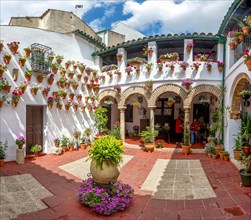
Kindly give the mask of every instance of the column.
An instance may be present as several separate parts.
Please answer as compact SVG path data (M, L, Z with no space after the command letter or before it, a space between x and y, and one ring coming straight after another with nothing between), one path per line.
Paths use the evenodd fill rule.
M117 53L117 54L121 54L122 55L122 59L120 62L117 58L117 62L118 68L121 72L124 72L125 68L127 65L127 51L123 48L118 48Z
M158 54L157 51L158 49L156 41L152 42L148 42L148 48L152 48L153 52L152 56L149 56L148 54L148 62L156 63L158 58L157 55Z
M94 64L98 66L99 67L99 71L101 72L103 60L100 56L95 56L94 60Z
M119 107L120 111L120 131L121 139L124 143L125 139L125 109L127 108L123 107Z
M149 106L150 112L150 126L154 129L155 122L154 121L154 115L156 106L151 106L150 108Z
M184 121L184 130L187 126L188 129L188 133L190 134L190 107L184 107L185 114Z

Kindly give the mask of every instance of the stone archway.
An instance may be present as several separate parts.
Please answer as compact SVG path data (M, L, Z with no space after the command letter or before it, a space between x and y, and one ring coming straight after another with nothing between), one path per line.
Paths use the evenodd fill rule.
M167 85L162 85L156 88L153 92L150 98L149 103L149 107L154 107L156 106L156 102L159 96L167 92L172 92L178 94L182 99L184 101L186 100L187 94L185 90L181 87L176 85L165 84Z
M230 118L233 119L239 119L240 117L240 113L241 97L238 93L242 91L244 87L245 83L249 82L250 83L251 83L251 79L249 78L247 74L243 73L239 74L238 75L233 82L232 86L232 90L230 90L234 92L230 93L231 96L229 97L232 97L231 101L230 105L231 104Z
M222 95L221 95L222 93L220 88L216 86L210 85L199 85L192 88L187 97L184 103L184 106L188 108L191 108L191 104L193 100L193 98L202 93L208 93L212 94L217 97L218 100L221 100Z
M119 107L122 108L125 106L126 106L126 102L128 99L132 94L140 94L144 96L147 102L148 105L149 103L150 93L145 90L144 87L140 86L133 86L135 87L131 87L127 89L122 93L121 98L119 103Z
M98 99L101 103L106 97L110 97L109 96L114 98L117 102L118 104L120 101L120 94L117 92L113 90L106 90L102 91L100 94L99 92Z

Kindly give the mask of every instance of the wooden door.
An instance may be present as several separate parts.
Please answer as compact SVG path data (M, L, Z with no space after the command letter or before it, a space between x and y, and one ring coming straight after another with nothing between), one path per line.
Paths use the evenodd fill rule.
M26 109L26 153L29 154L31 149L32 145L38 144L42 146L43 148L43 106L27 106Z

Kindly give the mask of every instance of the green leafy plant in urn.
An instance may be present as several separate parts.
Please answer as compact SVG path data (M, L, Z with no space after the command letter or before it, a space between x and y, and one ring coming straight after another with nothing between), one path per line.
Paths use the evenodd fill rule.
M89 157L87 160L91 160L90 170L92 177L94 181L100 184L107 184L116 182L120 172L119 169L119 163L122 162L124 150L123 149L123 144L121 140L117 140L115 137L107 135L108 136L102 136L98 139L93 142L93 146L89 147L88 152Z
M145 145L144 145L146 150L148 151L146 152L152 152L154 151L155 143L155 137L159 136L158 135L158 131L153 129L153 127L149 126L145 128L147 129L146 130L141 132L140 135L143 138Z

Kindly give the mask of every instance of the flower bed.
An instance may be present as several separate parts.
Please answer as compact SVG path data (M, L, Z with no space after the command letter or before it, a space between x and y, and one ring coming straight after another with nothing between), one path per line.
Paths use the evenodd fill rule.
M110 215L119 211L123 211L125 209L130 206L134 193L133 188L129 185L119 181L112 185L105 187L98 184L94 182L92 178L87 179L82 181L81 185L78 191L77 197L80 203L80 204L88 206L92 209L90 210L102 215Z

